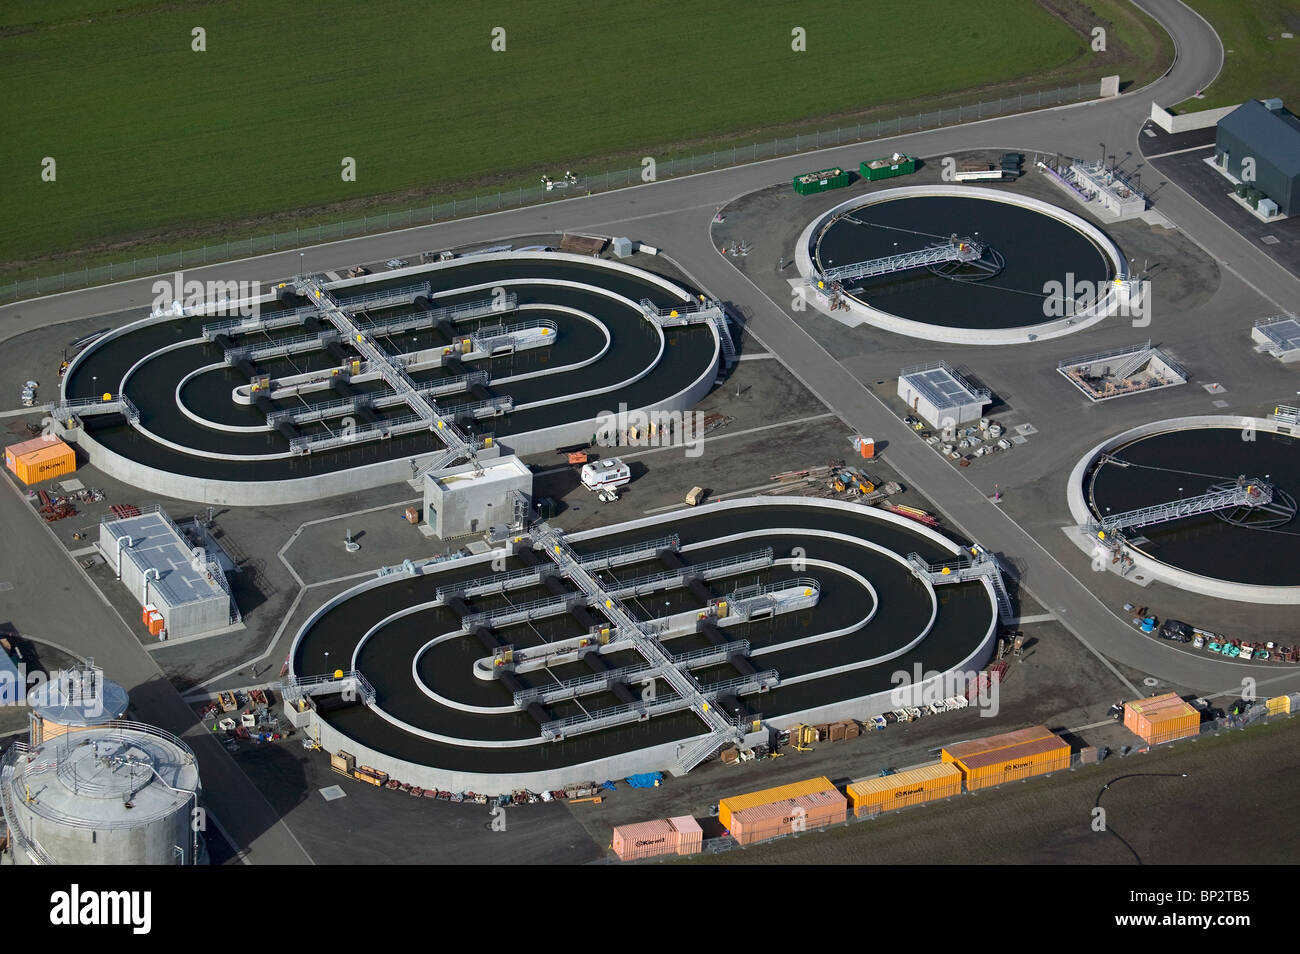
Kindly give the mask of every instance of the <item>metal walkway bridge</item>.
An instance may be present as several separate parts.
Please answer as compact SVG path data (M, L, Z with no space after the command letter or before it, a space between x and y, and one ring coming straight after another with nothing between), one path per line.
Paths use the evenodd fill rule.
M997 603L999 616L1004 623L1015 618L999 565L992 554L976 546L971 555L940 563L930 563L914 552L908 554L907 560L915 576L934 585L938 585L982 579L988 579L992 585Z
M409 406L425 428L436 432L448 449L433 462L439 469L463 458L477 463L477 445L463 433L453 420L445 417L437 406L423 394L404 368L400 367L360 329L340 303L335 300L317 276L303 276L295 279L295 289L319 309L322 317L337 330L339 335L369 361L369 370L380 375L387 386ZM296 450L308 454L315 446L311 441L303 441ZM356 299L349 299L350 304L358 303Z
M648 299L642 298L639 304L647 319L662 328L666 328L705 323L712 324L718 335L726 366L731 367L737 360L736 348L730 333L726 312L720 301L705 298L695 301L661 308Z
M350 693L359 701L367 705L373 704L376 696L374 688L358 670L352 670L337 676L331 674L312 677L289 677L280 684L283 700L292 706L299 701L319 694Z
M954 238L946 243L918 250L832 268L822 272L822 280L828 283L849 281L879 276L910 269L948 263L968 263L980 260L985 252L985 245L966 239Z
M1243 507L1252 509L1268 505L1273 501L1274 491L1271 485L1259 480L1240 477L1234 486L1226 488L1214 488L1203 494L1107 516L1087 526L1088 531L1100 539L1125 530L1155 525L1186 517Z
M139 413L135 405L123 394L115 398L111 397L107 399L91 398L59 402L50 411L50 417L59 422L67 422L71 419L95 415L121 413L131 424L139 421Z
M648 630L628 614L616 597L590 574L559 531L542 522L531 530L532 538L557 565L563 575L573 582L613 624L614 630L610 641L628 641L648 663L646 676L661 679L670 686L678 698L703 720L710 730L710 735L688 751L679 759L677 770L682 773L688 772L720 747L738 737L738 728L706 698L699 684L690 673L679 670L674 659ZM542 733L550 739L562 738L562 728L548 723ZM605 727L595 725L587 718L589 728ZM642 717L629 715L625 719Z

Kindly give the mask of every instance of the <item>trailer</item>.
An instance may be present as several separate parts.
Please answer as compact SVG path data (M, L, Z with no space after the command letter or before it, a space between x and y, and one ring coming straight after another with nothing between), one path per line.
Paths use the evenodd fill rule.
M584 464L581 470L581 482L588 490L597 491L607 490L628 484L632 480L629 466L617 458L610 458Z

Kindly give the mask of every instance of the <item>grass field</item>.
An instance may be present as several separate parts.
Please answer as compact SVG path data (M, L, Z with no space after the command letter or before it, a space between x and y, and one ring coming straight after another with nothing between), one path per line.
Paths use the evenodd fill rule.
M1149 754L1109 758L1103 763L896 812L861 822L713 855L699 855L678 864L732 865L933 864L1129 865L1134 863L1203 866L1293 864L1300 855L1300 831L1293 822L1300 800L1294 781L1294 764L1300 753L1300 728L1294 719L1153 748ZM1104 796L1110 834L1093 830L1091 813L1103 785L1136 772L1143 775L1117 784ZM1207 811L1220 819L1241 818L1243 825L1207 824Z
M1222 72L1200 99L1190 99L1178 105L1176 112L1190 112L1238 104L1250 98L1281 97L1292 110L1300 109L1300 0L1184 0L1212 25L1221 38L1225 52ZM1283 31L1294 34L1292 39L1281 38Z
M543 172L636 165L642 155L663 155L698 142L752 141L811 118L870 116L899 103L914 111L1016 89L1042 89L1118 72L1143 82L1163 70L1160 32L1122 0L912 0L896 8L833 0L803 8L762 0L744 8L655 0L619 6L564 0L542 6L515 1L429 5L397 0L374 0L370 4L50 0L42 5L0 3L0 164L7 185L0 197L0 259L7 277L125 257L127 251L170 249L266 231L269 226L419 204L434 195L535 182ZM1093 23L1109 24L1108 51L1093 53L1087 41ZM792 27L806 28L808 53L791 51ZM56 182L41 181L43 157L56 159ZM206 53L191 50L192 28L206 30ZM356 182L341 179L343 157L356 159ZM506 50L493 53L491 32L506 29Z

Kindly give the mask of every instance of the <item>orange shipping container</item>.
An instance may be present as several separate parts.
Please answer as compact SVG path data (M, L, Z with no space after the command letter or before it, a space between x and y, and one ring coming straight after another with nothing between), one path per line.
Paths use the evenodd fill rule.
M830 791L815 792L784 800L755 805L731 812L731 836L741 845L747 845L797 831L807 831L847 820L847 798L834 789Z
M70 446L55 437L48 441L40 439L6 447L6 465L20 480L29 485L74 472L76 468L75 454Z
M962 774L967 791L972 791L1067 768L1070 763L1070 745L1042 725L988 738L964 742L944 748L941 752L942 762L955 764Z
M1124 712L1124 726L1150 744L1157 744L1199 734L1200 713L1174 693L1167 693L1162 695L1125 703Z
M823 792L839 792L827 777L818 777L813 779L789 784L746 794L726 797L719 801L719 820L724 828L731 829L732 813L755 806L786 801L804 795Z
M703 836L702 829L693 816L678 816L667 819L678 834L677 855L688 855L702 851L702 844Z
M853 803L855 814L861 816L923 803L960 794L962 783L962 772L954 765L942 762L932 764L883 777L871 778L851 783L846 790Z
M678 848L678 832L669 821L661 819L652 821L614 827L612 845L615 854L622 860L630 860L676 853Z
M158 612L155 604L147 603L142 608L142 623L147 626L148 626L150 616Z
M156 636L160 634L164 628L164 620L161 614L155 612L149 616L148 627L149 634Z
M6 446L5 450L6 460L6 467L13 472L16 459L29 453L49 447L56 443L62 443L58 437L50 433L30 440Z

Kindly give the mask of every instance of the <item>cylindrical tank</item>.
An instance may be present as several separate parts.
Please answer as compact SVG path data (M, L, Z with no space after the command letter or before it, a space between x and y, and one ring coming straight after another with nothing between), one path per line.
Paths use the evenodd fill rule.
M126 711L128 700L126 691L93 666L93 660L88 660L83 668L58 671L52 674L49 680L33 687L27 696L30 709L29 744L34 746L65 733L111 722L122 718Z
M33 747L14 742L0 762L0 795L9 824L12 855L16 864L73 864L174 865L196 863L200 842L195 812L200 796L199 772L193 753L182 740L160 729L138 723L119 721L64 733Z

